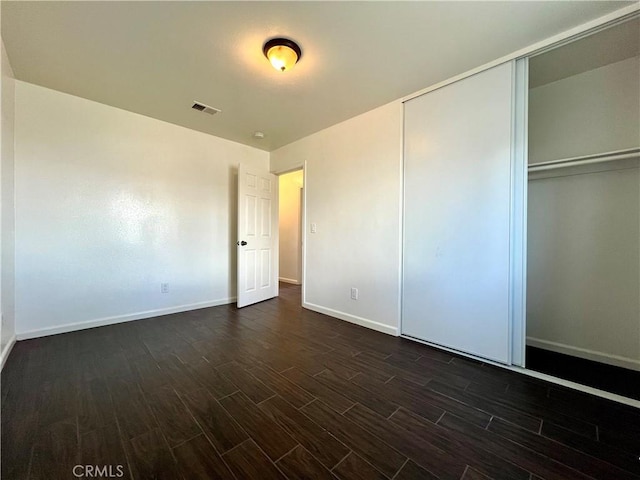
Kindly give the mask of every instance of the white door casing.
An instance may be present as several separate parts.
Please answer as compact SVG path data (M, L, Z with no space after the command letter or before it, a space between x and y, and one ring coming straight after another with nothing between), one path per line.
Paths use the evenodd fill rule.
M266 171L259 171L240 165L238 171L238 235L237 250L238 254L237 269L237 306L242 307L278 296L278 184L276 176Z

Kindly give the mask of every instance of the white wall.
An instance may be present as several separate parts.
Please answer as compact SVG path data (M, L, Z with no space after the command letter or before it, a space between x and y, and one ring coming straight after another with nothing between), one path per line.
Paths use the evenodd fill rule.
M0 262L1 266L1 275L0 279L1 289L0 301L2 316L0 332L0 352L2 352L2 360L6 359L7 348L14 338L15 332L14 299L14 265L15 241L14 232L15 221L14 210L15 206L14 197L14 98L15 82L13 72L5 50L4 43L1 43L1 71L0 95L1 115L0 125L1 135L0 141L1 147L0 177L1 205L1 224L2 232L0 240L1 248Z
M306 209L305 277L303 285L305 307L392 334L399 334L400 208L402 142L402 103L398 101L373 110L290 144L271 153L271 171L282 172L301 166L306 160L305 181ZM350 297L351 286L359 289L359 299L353 301ZM309 233L310 222L317 224L317 233Z
M303 186L303 174L302 169L279 176L279 275L280 281L297 284L301 283L301 213L301 190Z
M21 338L230 302L236 294L236 189L237 165L243 163L255 168L268 168L268 153L229 141L23 82L16 82L15 166L16 215L16 328ZM169 292L162 295L159 285L164 282L169 283Z
M529 163L535 163L636 147L640 145L640 57L634 57L532 89L529 95Z

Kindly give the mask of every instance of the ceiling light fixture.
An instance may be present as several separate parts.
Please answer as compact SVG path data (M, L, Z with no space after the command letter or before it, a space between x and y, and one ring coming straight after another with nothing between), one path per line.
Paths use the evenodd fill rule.
M275 69L283 72L292 68L299 60L301 56L301 49L294 41L284 38L275 38L266 42L263 47L263 52L272 65Z

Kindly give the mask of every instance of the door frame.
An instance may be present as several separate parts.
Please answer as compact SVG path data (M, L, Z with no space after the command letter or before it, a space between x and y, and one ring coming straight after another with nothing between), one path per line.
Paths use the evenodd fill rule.
M305 159L302 163L281 170L271 171L272 174L276 175L278 179L282 175L301 170L303 175L303 186L301 189L302 196L301 201L300 212L301 246L301 304L304 305L306 301L306 289L307 279L306 260L307 230L306 226L307 208L307 177L308 173L307 162ZM280 255L279 246L278 244L278 256Z

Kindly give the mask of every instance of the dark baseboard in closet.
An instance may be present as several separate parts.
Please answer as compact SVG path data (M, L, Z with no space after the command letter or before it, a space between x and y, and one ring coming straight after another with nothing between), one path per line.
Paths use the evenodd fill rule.
M640 400L640 372L633 370L601 363L534 347L526 346L526 364L528 369L536 371L596 388L635 399Z

